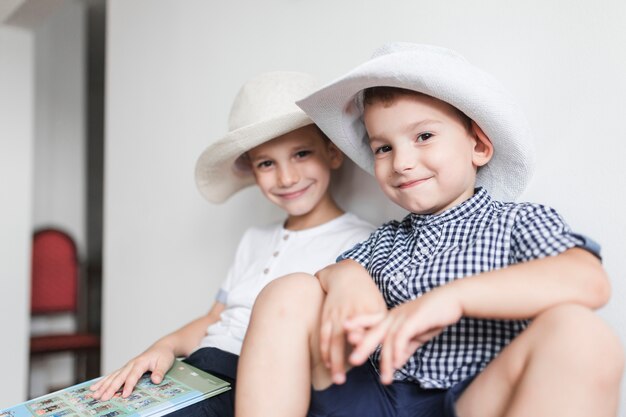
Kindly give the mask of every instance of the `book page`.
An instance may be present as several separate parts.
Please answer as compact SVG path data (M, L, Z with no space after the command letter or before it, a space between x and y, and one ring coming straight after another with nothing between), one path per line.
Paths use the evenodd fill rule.
M129 397L121 398L121 391L117 392L111 400L101 401L93 399L92 394L89 388L96 380L88 381L26 402L14 407L0 411L0 417L30 417L34 416L49 417L105 417L128 416L160 416L230 389L229 383L185 363L177 361L160 384L153 384L150 380L150 375L146 374L138 381L137 385Z

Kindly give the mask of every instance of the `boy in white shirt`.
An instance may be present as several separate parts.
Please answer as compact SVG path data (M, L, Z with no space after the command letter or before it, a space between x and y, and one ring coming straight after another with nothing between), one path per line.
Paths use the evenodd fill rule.
M316 85L310 75L292 72L271 72L253 78L242 87L231 108L228 134L208 147L199 158L196 168L196 180L199 190L208 201L219 203L243 187L256 183L263 195L288 215L284 222L262 227L253 227L246 231L238 247L233 264L210 311L205 315L159 340L123 367L94 384L91 388L95 399L108 400L123 386L122 397L129 397L140 376L151 370L153 383L160 383L177 356L186 356L186 362L231 382L231 390L171 414L185 416L228 416L234 414L234 397L238 357L256 296L266 284L283 275L299 271L312 273L332 262L341 253L369 235L374 228L353 214L344 212L336 203L329 190L332 174L343 164L343 155L296 105L295 101L312 92Z

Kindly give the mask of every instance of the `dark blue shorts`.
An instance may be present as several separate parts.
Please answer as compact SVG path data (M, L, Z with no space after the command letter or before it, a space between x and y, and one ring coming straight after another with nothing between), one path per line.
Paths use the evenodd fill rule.
M455 404L459 397L470 383L472 378L461 382L449 389L424 389L412 382L395 382L388 386L381 384L379 375L371 364L368 362L363 365L352 369L346 374L346 382L341 385L332 385L326 389L320 391L312 390L308 417L319 417L324 416L341 417L345 416L374 417L456 417Z
M230 417L234 416L235 393L235 382L239 357L231 353L215 348L201 348L194 352L187 358L183 361L231 383L231 390L225 392L169 414L167 416L184 417Z

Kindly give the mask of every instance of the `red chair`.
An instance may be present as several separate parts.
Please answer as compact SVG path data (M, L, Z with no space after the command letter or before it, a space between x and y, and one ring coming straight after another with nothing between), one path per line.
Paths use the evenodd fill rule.
M71 313L77 319L78 305L78 287L79 265L76 246L71 236L61 230L49 228L37 231L34 235L32 248L31 293L31 316L45 315L47 316L62 313ZM100 353L100 337L96 334L76 331L71 333L39 335L30 337L30 356L62 352L72 352L76 356L80 353ZM77 383L84 376L79 374L77 365L74 374Z

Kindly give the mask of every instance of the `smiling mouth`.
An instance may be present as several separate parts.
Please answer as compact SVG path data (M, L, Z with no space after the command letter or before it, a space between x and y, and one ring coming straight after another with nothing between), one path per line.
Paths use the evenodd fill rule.
M433 177L430 177L426 178L415 180L408 181L401 183L396 187L400 189L405 189L420 185L428 180Z
M286 193L275 194L279 197L279 198L289 200L295 199L301 196L308 190L310 186L309 186L297 191Z

